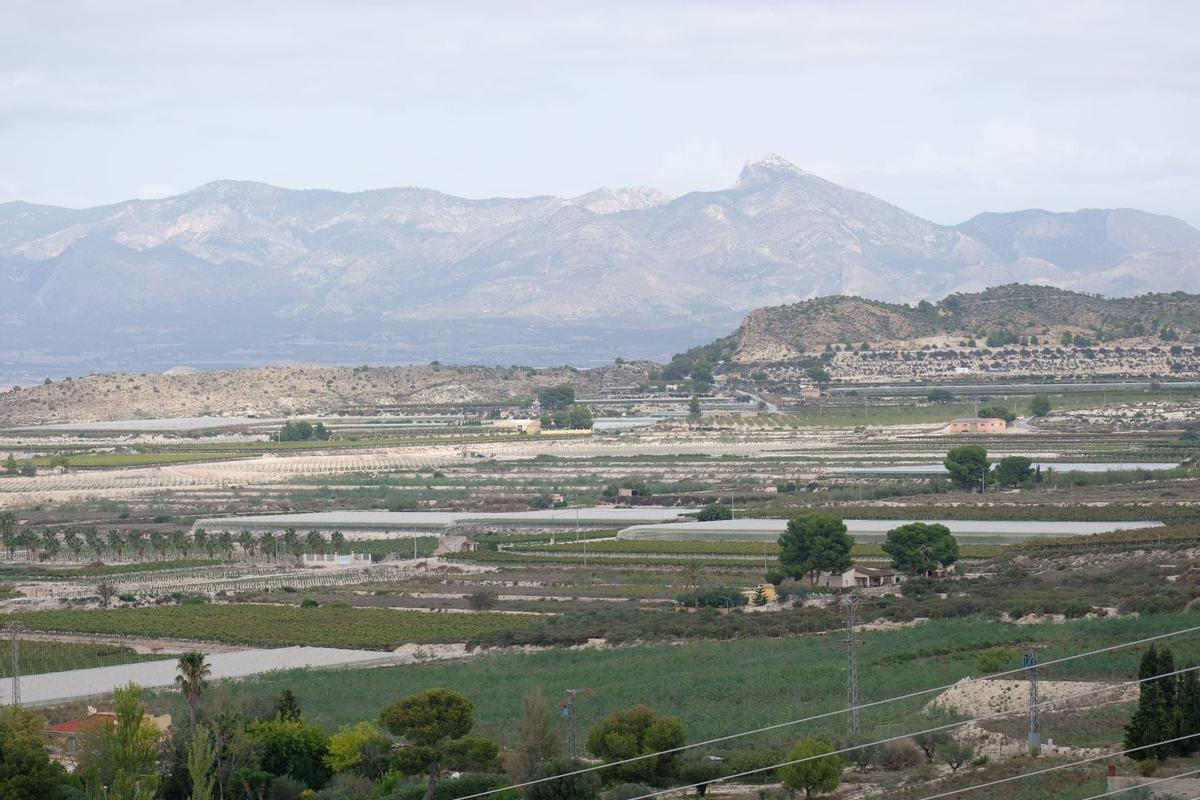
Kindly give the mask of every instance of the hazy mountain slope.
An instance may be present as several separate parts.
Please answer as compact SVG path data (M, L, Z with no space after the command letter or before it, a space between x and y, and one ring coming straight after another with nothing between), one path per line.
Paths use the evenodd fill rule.
M655 364L644 362L627 362L587 370L466 367L437 366L356 368L340 367L272 367L176 374L103 374L29 387L0 395L0 428L43 423L214 415L257 415L263 417L327 412L392 404L413 404L425 408L491 403L524 405L532 400L539 388L569 382L582 393L593 393L604 387L635 385L646 381Z
M937 303L914 307L843 296L821 298L791 305L762 308L751 312L733 334L719 341L729 360L744 363L783 361L808 353L820 352L829 345L912 341L928 337L966 338L1006 332L1022 337L1052 334L1051 342L1064 330L1103 340L1148 337L1157 341L1164 328L1172 331L1185 341L1200 341L1200 295L1177 293L1110 299L1047 287L1013 284L974 293L952 295Z
M424 189L404 188L351 193L283 189L259 183L220 181L174 197L74 210L18 203L0 204L0 362L33 370L69 359L73 369L150 368L182 363L235 365L285 359L401 361L430 359L593 363L616 355L658 357L732 327L749 309L838 294L907 302L1018 281L1122 295L1173 289L1200 291L1200 232L1175 219L1129 210L984 214L958 226L938 225L865 193L844 188L799 169L775 155L748 163L730 189L691 193L672 199L648 187L596 191L569 200L555 197L463 199ZM88 358L79 358L80 342L87 342Z

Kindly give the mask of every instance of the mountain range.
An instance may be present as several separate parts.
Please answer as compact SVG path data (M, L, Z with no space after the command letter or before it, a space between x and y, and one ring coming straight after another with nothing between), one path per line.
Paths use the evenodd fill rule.
M214 368L294 361L325 363L407 363L434 359L491 363L599 363L617 356L662 358L730 330L751 309L838 294L904 303L1015 282L1038 283L1118 297L1153 291L1200 291L1200 231L1176 219L1130 209L985 213L956 226L938 225L872 196L811 175L775 155L747 163L732 188L669 197L652 188L600 189L577 198L462 199L426 189L399 188L350 193L284 189L259 183L219 181L177 196L77 210L18 202L0 205L0 375L164 368L179 364Z

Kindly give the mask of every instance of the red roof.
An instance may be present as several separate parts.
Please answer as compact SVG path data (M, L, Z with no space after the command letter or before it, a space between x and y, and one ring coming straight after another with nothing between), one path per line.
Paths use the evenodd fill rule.
M62 733L76 733L87 723L102 720L107 720L115 725L116 721L116 714L112 712L100 712L90 715L82 720L70 720L65 722L47 725L45 729L47 732Z

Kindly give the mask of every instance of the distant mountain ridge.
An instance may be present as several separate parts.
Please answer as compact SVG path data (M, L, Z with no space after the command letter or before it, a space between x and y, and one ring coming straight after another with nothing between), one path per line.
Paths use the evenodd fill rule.
M1040 283L1111 295L1200 289L1200 232L1178 220L1128 209L982 214L958 226L937 225L872 196L824 180L772 155L748 163L732 188L670 197L650 188L600 189L576 198L536 197L469 200L426 189L381 189L354 193L283 189L259 183L219 181L177 196L77 210L18 203L0 205L0 363L68 366L72 369L151 369L187 363L208 367L300 361L407 363L435 358L492 363L598 363L618 355L659 358L729 329L750 309L831 295L909 302L1014 282Z

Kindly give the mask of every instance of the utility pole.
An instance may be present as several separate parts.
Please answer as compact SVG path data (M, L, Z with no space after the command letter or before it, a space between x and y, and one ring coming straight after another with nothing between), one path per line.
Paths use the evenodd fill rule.
M10 703L13 707L21 706L20 639L20 633L23 629L23 625L18 622L11 622L4 626L4 631L8 632L11 640L11 655L12 683Z
M567 701L563 705L561 710L563 717L567 720L568 730L568 751L570 759L574 762L578 757L576 714L576 702L577 696L580 690L566 689L567 697Z
M859 735L859 689L857 651L857 646L861 643L857 638L856 632L859 598L856 593L851 592L842 596L841 603L845 614L846 628L847 666L847 739L853 742Z
M1030 645L1026 651L1023 661L1027 671L1029 686L1029 722L1028 747L1031 752L1040 754L1041 748L1041 729L1040 724L1037 649L1035 645Z

